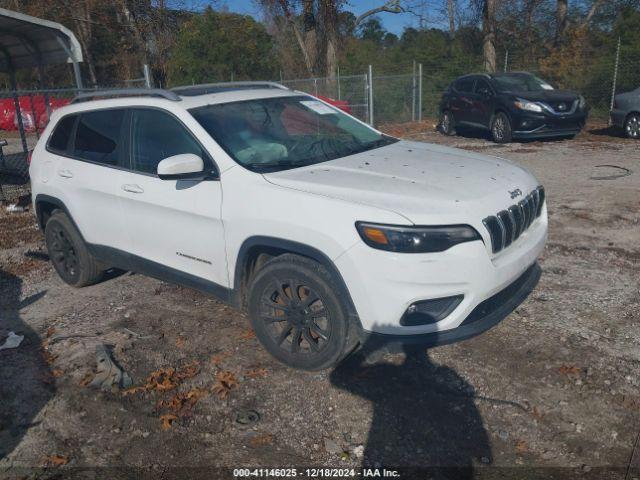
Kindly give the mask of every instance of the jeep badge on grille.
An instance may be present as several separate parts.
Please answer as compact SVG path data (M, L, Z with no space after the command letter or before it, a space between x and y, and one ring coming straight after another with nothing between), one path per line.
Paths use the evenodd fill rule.
M508 192L510 195L511 199L513 199L519 196L522 196L522 192L520 189L516 188L516 189L512 191L508 191Z

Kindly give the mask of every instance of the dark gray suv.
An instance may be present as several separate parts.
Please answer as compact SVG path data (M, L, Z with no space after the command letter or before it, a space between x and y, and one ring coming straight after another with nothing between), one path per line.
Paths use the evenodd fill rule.
M637 90L616 95L614 99L614 106L611 112L611 118L612 124L618 127L623 128L627 137L635 139L640 139L640 88L635 89Z

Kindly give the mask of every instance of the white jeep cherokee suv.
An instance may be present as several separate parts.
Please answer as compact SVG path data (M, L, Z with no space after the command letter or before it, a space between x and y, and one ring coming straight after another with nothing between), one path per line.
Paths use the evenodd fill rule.
M30 173L35 211L54 267L63 280L76 288L96 283L110 267L134 271L204 291L248 312L258 339L271 354L289 366L311 370L332 367L359 344L399 345L408 342L435 345L467 338L494 326L524 300L538 281L540 270L536 262L546 241L547 219L544 190L529 172L502 159L436 145L404 141L387 136L316 98L271 83L205 85L165 90L116 91L81 95L69 106L56 111L33 152Z

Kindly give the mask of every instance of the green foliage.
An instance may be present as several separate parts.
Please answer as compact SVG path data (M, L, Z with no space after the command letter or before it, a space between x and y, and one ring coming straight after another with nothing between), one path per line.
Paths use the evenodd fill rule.
M194 16L182 25L169 63L169 80L172 85L221 81L274 78L277 73L277 64L272 41L263 24L257 22L250 16L215 11L208 7L202 14Z

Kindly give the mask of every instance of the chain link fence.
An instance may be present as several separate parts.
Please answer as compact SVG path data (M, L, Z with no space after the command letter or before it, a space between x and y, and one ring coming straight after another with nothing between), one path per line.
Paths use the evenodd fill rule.
M482 59L477 58L464 61L444 62L440 59L414 66L413 73L399 74L377 74L374 70L358 75L286 80L279 82L290 88L328 100L363 121L376 126L429 119L435 121L439 115L439 105L442 93L455 78L465 74L482 71ZM11 91L0 91L0 156L0 201L14 199L29 192L27 158L45 127L52 111L69 103L79 90L74 88L62 89ZM622 48L605 55L587 55L583 61L575 61L571 68L556 68L544 59L534 62L522 61L526 56L507 51L499 53L498 71L528 71L542 77L559 88L573 90L584 96L591 108L591 117L607 119L613 94L634 90L640 86L640 54L633 50ZM148 76L101 88L143 87L149 85Z
M83 89L71 88L27 90L11 91L0 91L0 202L7 201L13 202L20 197L29 194L28 157L46 126L53 111L70 103L77 94L84 92L123 88L143 88L148 86L148 78L142 77L137 79L127 80L98 88L87 88Z

